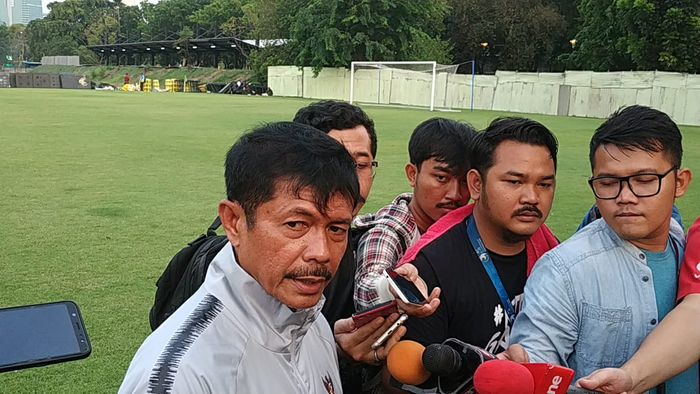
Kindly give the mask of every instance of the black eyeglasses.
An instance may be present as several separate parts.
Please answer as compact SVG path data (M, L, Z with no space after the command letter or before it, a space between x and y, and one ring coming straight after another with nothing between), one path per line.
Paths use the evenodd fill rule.
M603 176L589 179L588 182L594 193L597 198L605 200L609 200L616 199L621 193L623 183L627 183L630 190L636 197L640 198L656 196L660 191L662 179L678 168L674 166L666 172L662 174L650 173L645 173L622 177Z
M376 170L378 166L378 162L376 161L366 162L360 161L362 162L356 162L356 167L358 174L362 174L365 175L370 174L370 176L374 177L376 173Z

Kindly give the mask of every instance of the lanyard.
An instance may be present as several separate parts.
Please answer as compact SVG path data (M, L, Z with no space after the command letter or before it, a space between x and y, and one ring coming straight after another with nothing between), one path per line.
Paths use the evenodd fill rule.
M511 327L515 318L515 312L507 293L501 281L495 266L480 237L473 216L470 216L467 221L467 233L471 244L479 259L482 263L499 297L501 303L507 315L508 320Z

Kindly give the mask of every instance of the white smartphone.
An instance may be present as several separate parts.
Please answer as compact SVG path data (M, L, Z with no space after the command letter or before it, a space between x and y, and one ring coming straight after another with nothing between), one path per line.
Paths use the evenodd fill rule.
M398 329L407 319L409 315L402 314L397 321L392 324L371 346L372 349L375 350L382 346Z
M403 277L399 274L392 270L385 270L383 275L391 288L401 301L408 304L419 305L424 305L427 301L425 297L415 285L414 283Z

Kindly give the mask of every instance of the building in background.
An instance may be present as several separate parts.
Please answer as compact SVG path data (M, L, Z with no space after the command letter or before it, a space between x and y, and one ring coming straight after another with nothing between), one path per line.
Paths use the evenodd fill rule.
M10 3L11 13L11 24L26 24L35 19L43 18L42 4L42 0L5 0Z
M10 18L11 13L9 5L9 0L0 0L0 24L11 25Z

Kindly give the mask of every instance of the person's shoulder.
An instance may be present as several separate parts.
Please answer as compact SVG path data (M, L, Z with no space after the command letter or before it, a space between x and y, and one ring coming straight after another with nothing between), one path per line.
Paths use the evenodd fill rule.
M416 262L417 267L421 264L429 264L437 275L453 272L457 263L475 257L466 235L466 228L462 223L444 232L422 248L417 257Z
M598 219L585 227L579 230L570 237L551 250L549 253L573 253L577 255L587 256L604 251L614 246L614 240L610 235L611 230L603 219Z
M356 218L353 223L358 232L361 233L358 243L360 246L364 245L368 245L367 241L382 239L398 245L403 249L407 248L417 236L417 231L415 220L408 207L408 203L395 203L402 198L410 197L410 194L399 195L393 203L381 209L374 214L370 214Z
M408 205L412 197L412 193L403 193L398 196L389 204L381 208L375 213L371 213L359 216L354 220L353 224L358 228L367 228L371 227L376 228L378 227L386 229L400 229L406 226L407 223L414 223L414 221Z
M700 249L700 216L691 226L688 232L687 239L687 248L696 248Z
M585 227L579 230L569 238L565 240L538 259L532 272L533 276L542 272L545 267L553 269L561 274L566 274L575 269L578 274L584 274L584 271L594 270L597 263L607 262L600 256L612 253L617 249L625 247L617 239L612 230L603 219L597 219ZM596 264L590 264L586 262L595 262Z
M158 385L152 392L196 393L218 392L214 388L223 389L235 385L235 374L229 370L231 365L238 365L244 354L250 338L245 332L228 323L224 320L213 321L209 324L205 321L196 321L186 322L173 332L165 345L157 353L155 360L152 354L149 358L153 366L149 368L146 364L142 370L148 370L149 389L154 384ZM224 366L219 361L223 359L231 361Z
M455 251L461 251L469 248L467 242L468 242L466 225L462 223L447 230L438 236L431 242L423 247L422 251L420 252L430 256L444 256L451 257L451 253Z

